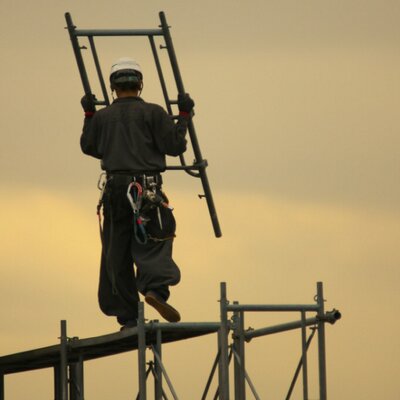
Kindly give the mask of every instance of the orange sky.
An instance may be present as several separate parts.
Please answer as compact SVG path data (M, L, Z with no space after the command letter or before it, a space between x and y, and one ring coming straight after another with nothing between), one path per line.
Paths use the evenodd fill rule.
M198 200L199 182L176 172L167 173L165 188L175 208L178 225L175 257L182 270L182 283L172 291L171 303L181 311L184 321L211 321L219 319L219 282L227 281L229 299L247 303L312 303L317 281L324 281L327 309L338 308L344 313L341 322L327 328L328 398L373 400L380 398L400 398L398 379L400 353L397 339L400 328L395 316L400 304L399 285L399 122L400 58L398 50L400 5L394 1L271 1L232 2L154 1L138 5L128 1L38 1L2 0L0 4L1 92L0 206L0 246L1 355L54 344L58 341L60 319L67 319L69 334L83 338L113 332L118 328L114 320L100 314L96 297L100 245L96 217L98 162L81 154L78 146L83 114L79 102L82 90L65 26L64 11L70 11L75 23L82 28L156 28L159 10L166 11L186 87L196 102L195 122L204 155L209 161L209 174L224 236L214 239L204 202ZM284 398L300 353L300 335L290 333L256 340L247 345L247 368L261 398ZM163 347L166 366L180 398L200 397L215 355L215 336ZM101 400L110 398L129 399L136 394L136 353L131 353L86 364L86 397ZM161 103L161 94L146 42L106 41L98 44L106 72L110 61L124 54L138 58L145 70L144 99ZM52 398L52 370L6 377L6 399L15 400L31 397L31 384L36 398ZM251 315L245 325L258 328L294 318ZM311 353L311 398L317 398L315 348ZM196 374L185 373L196 355ZM146 316L152 320L158 316L146 307Z

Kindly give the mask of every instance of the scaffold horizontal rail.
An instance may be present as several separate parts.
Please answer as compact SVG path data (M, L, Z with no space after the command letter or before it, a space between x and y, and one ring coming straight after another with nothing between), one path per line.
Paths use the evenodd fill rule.
M287 331L301 328L303 324L302 320L282 324L253 330L249 330L244 333L244 338L248 342L254 338ZM326 322L333 324L341 318L341 313L337 310L333 310L326 313L322 319ZM321 319L320 317L312 317L314 318L309 318L304 321L305 326L312 326L317 324Z
M160 29L78 29L73 32L74 36L82 37L94 36L92 37L101 36L159 36L163 35L163 31Z
M227 311L247 311L262 312L266 311L273 312L296 312L306 311L315 312L319 310L319 306L316 304L306 304L300 305L302 304L274 305L269 305L247 304L232 304L227 306Z

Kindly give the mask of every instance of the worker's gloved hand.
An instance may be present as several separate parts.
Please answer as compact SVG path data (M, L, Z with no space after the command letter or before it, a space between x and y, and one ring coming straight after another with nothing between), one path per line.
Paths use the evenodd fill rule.
M180 112L180 114L190 114L195 104L194 102L189 95L190 94L184 93L186 94L179 94L178 97L178 108Z
M94 94L86 94L82 97L81 101L81 104L85 113L88 113L93 115L96 111L95 105L96 97Z

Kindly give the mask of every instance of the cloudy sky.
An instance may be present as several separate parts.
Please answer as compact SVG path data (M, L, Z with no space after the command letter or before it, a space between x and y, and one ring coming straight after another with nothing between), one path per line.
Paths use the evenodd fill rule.
M157 28L159 10L166 12L186 89L196 101L195 123L204 157L209 161L208 171L224 237L214 238L204 201L199 200L200 182L177 171L165 175L165 188L175 208L178 224L175 257L182 270L182 283L172 290L171 303L181 311L184 321L214 321L218 319L219 282L227 281L229 299L247 303L312 303L318 280L325 284L326 309L339 308L344 316L336 325L327 327L328 398L374 400L380 398L395 399L400 397L397 373L400 367L399 324L396 317L400 304L399 243L399 121L397 109L400 102L400 3L394 0L278 1L135 1L0 0L1 105L0 192L0 246L1 355L58 343L60 319L67 319L70 336L93 337L118 330L114 320L100 314L96 297L100 246L96 216L98 162L80 153L79 140L83 116L79 101L83 91L65 25L64 12L70 11L77 28ZM300 355L300 335L296 332L257 339L247 345L247 369L261 398L284 398ZM183 399L200 398L217 349L215 336L165 346L163 357L178 394ZM86 397L100 400L112 398L131 399L137 393L135 352L86 364ZM98 40L102 68L107 73L110 63L122 55L137 58L145 72L144 100L162 103L162 96L147 41L143 38ZM30 398L52 399L52 370L6 376L6 397L11 400ZM248 315L245 326L261 327L297 319L298 315ZM310 355L310 399L318 399L315 343ZM146 315L150 320L159 316L146 307ZM171 96L177 95L174 85L170 85ZM195 373L186 372L195 363ZM298 387L295 398L302 398Z

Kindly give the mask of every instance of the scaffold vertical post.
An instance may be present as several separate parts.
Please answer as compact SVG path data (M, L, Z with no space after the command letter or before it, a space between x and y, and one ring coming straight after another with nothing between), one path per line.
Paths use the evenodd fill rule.
M164 12L160 12L159 15L166 47L169 57L178 92L178 94L184 94L185 92L184 86L177 60L168 24ZM221 237L222 235L217 214L212 195L205 167L204 165L200 167L199 172L204 191L204 195L207 202L208 208L214 231L216 237ZM196 164L204 164L204 161L200 148L195 129L192 119L190 119L188 123L188 132L192 145Z
M54 399L56 400L60 400L61 398L60 376L60 366L59 364L55 364L53 369L54 377Z
M320 400L327 400L327 394L326 371L326 360L325 337L325 325L324 318L325 314L324 307L323 286L323 282L317 282L317 297L318 311L317 315L319 320L318 321L318 343L319 365L319 373L320 395Z
M243 311L234 311L234 333L233 348L239 358L234 357L235 396L235 400L246 400L245 389L245 356L244 331L244 315ZM236 300L233 304L239 304Z
M72 21L71 15L69 13L65 13L66 23L67 21L67 27L75 56L85 94L91 94L91 89L88 77L83 59L81 51L81 47L79 44L77 36L75 35L75 31L76 27L74 25Z
M162 369L159 361L157 357L154 355L155 377L154 381L155 385L155 400L162 400L163 398L162 381ZM155 349L158 355L160 360L162 360L162 333L161 329L158 328L156 332L156 344ZM157 322L159 321L154 321Z
M146 343L145 330L144 307L144 303L139 301L138 308L138 361L139 388L139 400L146 400L147 396L146 391Z
M95 45L93 36L88 37L92 53L98 76L104 99L106 105L109 105L110 103L109 99L105 82L103 76L97 52Z
M304 400L308 400L308 375L307 352L307 345L306 322L306 315L305 310L301 311L301 332L302 354L302 359L303 381L303 398Z
M4 374L1 373L0 376L0 400L4 400Z
M220 400L229 400L229 372L228 339L228 323L227 304L226 283L221 281L220 288L221 293L220 298L220 328L218 333L219 341L220 354L219 365L219 396Z
M70 372L70 380L69 384L70 390L70 400L84 400L84 375L83 360L81 355L77 362L71 363L69 368Z
M68 400L68 367L67 356L68 346L67 327L66 320L61 320L61 325L60 348L60 384L61 400Z

